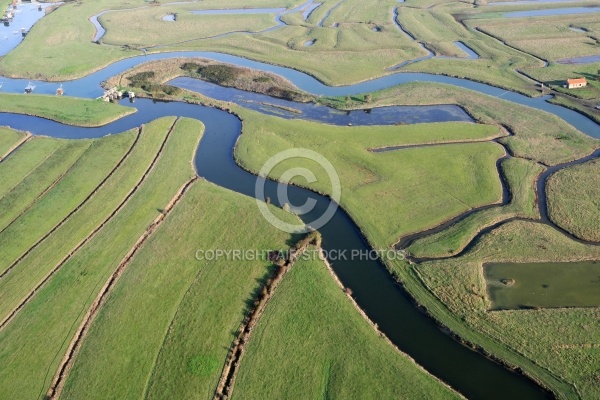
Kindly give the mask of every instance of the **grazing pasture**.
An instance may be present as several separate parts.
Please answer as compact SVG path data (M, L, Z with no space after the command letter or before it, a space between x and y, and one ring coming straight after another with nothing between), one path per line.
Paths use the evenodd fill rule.
M412 361L394 349L357 311L320 259L299 260L278 288L249 340L236 382L232 399L297 398L311 398L330 397L371 399L432 397L437 399L456 398L457 394L417 371ZM290 379L293 375L303 379Z
M16 146L26 139L26 134L22 132L17 131L7 128L0 128L0 161Z
M332 163L340 177L343 190L340 204L349 212L373 243L388 246L404 235L431 227L475 207L497 202L501 196L501 186L495 163L504 153L504 149L496 143L483 142L410 148L380 153L371 153L368 148L403 144L434 143L449 138L467 141L498 136L497 127L462 123L419 124L410 126L366 127L335 127L305 121L281 119L243 111L244 131L235 150L236 158L244 168L258 172L265 161L281 150L298 147L312 149L323 155ZM322 168L314 168L318 181L308 186L326 194L332 188ZM277 178L282 171L307 161L286 160L272 170L272 177ZM292 180L295 184L306 185L304 181ZM387 198L386 202L379 201L383 197Z
M600 233L598 228L600 224L600 195L597 182L600 169L600 162L597 160L561 170L549 178L547 189L548 201L548 209L550 218L561 227L582 239L596 242L600 242Z
M99 291L137 240L160 214L162 209L167 206L182 185L195 175L190 162L203 129L200 123L182 121L181 125L176 124L157 156L156 161L136 186L134 192L115 216L109 221L72 256L57 271L20 311L0 332L0 340L3 344L0 354L2 360L10 359L12 368L0 371L0 397L12 398L21 397L38 397L46 392L73 336ZM165 118L152 123L156 130L171 131L174 122L174 118ZM24 378L22 370L27 370L28 374Z

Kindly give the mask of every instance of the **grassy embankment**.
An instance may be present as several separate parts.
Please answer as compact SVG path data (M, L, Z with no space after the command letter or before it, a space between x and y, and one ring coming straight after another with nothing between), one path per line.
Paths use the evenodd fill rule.
M323 262L319 260L299 260L278 288L249 341L240 368L232 398L236 399L293 398L359 398L363 399L406 398L453 398L458 396L441 385L435 385L421 373L408 377L404 371L414 368L413 363L392 349L357 312L339 285L335 283ZM300 375L303 379L289 379Z
M135 108L123 106L98 100L85 99L63 96L37 95L5 94L0 94L0 112L5 112L30 115L49 119L69 125L89 127L102 126L135 112Z
M479 140L500 135L497 127L463 123L423 124L408 126L366 127L334 127L311 122L274 118L240 109L244 122L244 131L235 150L236 158L244 168L257 172L269 157L287 148L311 148L322 154L335 166L344 190L340 204L347 209L374 243L388 245L404 235L431 227L475 207L500 201L501 185L495 166L495 161L504 155L504 149L496 143L480 143L443 145L431 147L413 148L376 154L368 151L369 148L393 145L427 143L452 140ZM327 193L330 189L330 183L323 169L306 161L319 179L311 188ZM298 165L299 159L283 161L273 171L273 177L277 177L288 168ZM388 201L380 202L383 195ZM302 180L292 182L303 184Z
M190 164L202 130L201 123L189 120L182 120L175 126L154 166L118 214L102 227L98 233L71 257L22 309L0 333L0 340L3 344L0 354L0 359L11 360L11 368L0 371L0 397L12 398L21 397L31 398L41 396L45 393L73 335L101 287L136 241L160 214L182 185L196 174ZM165 131L171 128L174 118L165 118L152 123L153 127Z
M26 138L26 134L22 132L17 131L7 128L0 128L0 162L9 153L20 143Z
M582 239L591 241L600 242L600 232L598 228L600 224L600 197L597 183L600 170L600 162L597 160L561 170L549 178L547 189L549 214L551 219L561 227Z

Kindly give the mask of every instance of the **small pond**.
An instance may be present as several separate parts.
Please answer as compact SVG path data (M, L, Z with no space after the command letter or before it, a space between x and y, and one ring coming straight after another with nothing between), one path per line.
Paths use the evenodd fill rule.
M486 280L489 297L492 303L492 310L543 308L576 307L595 307L600 306L600 261L587 261L583 262L561 263L491 263L484 266L484 275Z
M164 21L173 22L175 21L175 14L169 14L162 17L163 22Z

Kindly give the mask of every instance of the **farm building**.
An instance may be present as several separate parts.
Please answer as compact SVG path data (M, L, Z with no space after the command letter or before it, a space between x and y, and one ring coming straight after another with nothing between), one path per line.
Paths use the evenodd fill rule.
M579 88L587 86L587 82L585 78L574 78L572 79L567 79L567 83L566 87L569 89Z

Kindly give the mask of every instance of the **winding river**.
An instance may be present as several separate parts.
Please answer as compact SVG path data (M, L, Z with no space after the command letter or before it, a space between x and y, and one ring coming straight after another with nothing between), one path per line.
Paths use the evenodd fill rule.
M539 399L552 397L532 382L464 346L442 331L435 322L416 308L407 294L395 282L380 262L364 260L335 261L333 267L343 284L352 289L357 303L390 339L396 345L429 371L469 398L478 399ZM97 128L83 128L67 126L41 118L10 114L0 114L0 124L26 130L36 134L67 138L99 137L133 128L163 116L179 116L199 119L205 124L206 130L196 153L195 164L199 175L220 186L253 197L257 177L239 168L231 156L241 129L241 122L236 116L220 110L191 104L155 102L138 98L136 105L138 112L105 126ZM499 97L512 102L553 113L590 136L600 137L600 129L598 125L581 114L546 102L548 97L534 99L487 85L462 79L418 73L399 73L345 87L329 87L309 75L294 70L224 54L203 52L157 53L122 60L84 78L63 83L66 93L72 96L93 98L103 94L99 83L143 62L173 57L202 57L279 74L288 79L302 90L317 95L348 95L374 91L407 82L426 81L448 84ZM357 227L343 210L338 209L331 221L321 229L324 250L370 250ZM328 198L291 185L287 190L292 204L304 204L308 198L316 200L316 207L302 218L306 221L312 221L327 208L330 202ZM4 78L4 91L22 92L28 81ZM59 83L33 82L37 85L36 92L53 93ZM266 181L265 195L277 200L277 182ZM357 118L356 125L366 124L370 116L363 112L364 118Z

